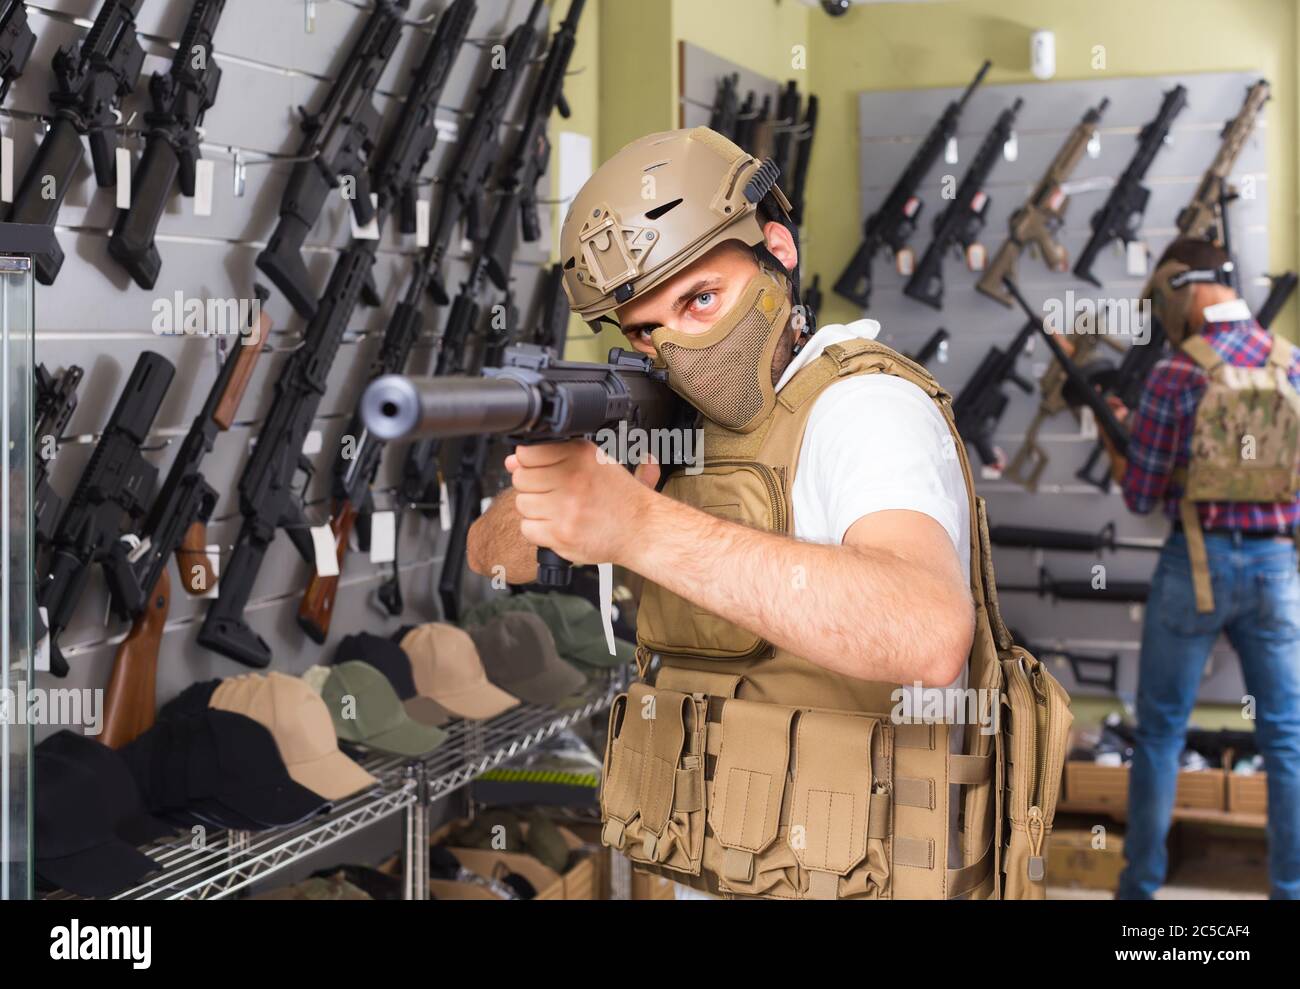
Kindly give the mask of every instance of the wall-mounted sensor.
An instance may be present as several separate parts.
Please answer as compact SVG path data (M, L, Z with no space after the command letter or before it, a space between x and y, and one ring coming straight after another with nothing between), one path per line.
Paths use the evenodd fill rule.
M1038 79L1045 80L1053 78L1056 71L1056 48L1054 31L1040 30L1032 34L1030 40L1030 65L1032 74Z

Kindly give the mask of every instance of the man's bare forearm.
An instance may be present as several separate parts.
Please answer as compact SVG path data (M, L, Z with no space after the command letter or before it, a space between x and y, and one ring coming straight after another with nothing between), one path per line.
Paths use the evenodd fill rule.
M698 605L832 671L861 679L945 686L955 678L968 654L973 630L973 606L968 592L945 566L928 568L884 549L843 545L835 546L805 542L721 520L660 495L651 495L636 520L640 538L629 539L619 563Z
M473 572L486 576L493 576L497 567L504 567L505 580L512 584L524 584L534 582L537 576L537 550L520 534L520 516L515 505L516 493L513 488L508 488L494 499L488 509L470 528L467 539L467 564Z

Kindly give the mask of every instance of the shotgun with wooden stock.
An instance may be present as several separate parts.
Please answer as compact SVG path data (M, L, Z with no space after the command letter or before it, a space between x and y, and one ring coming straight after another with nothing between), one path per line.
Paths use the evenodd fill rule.
M271 319L260 311L255 328L250 326L225 360L200 413L196 416L136 539L116 545L113 564L105 568L114 614L133 623L129 632L118 648L106 693L102 742L114 749L126 744L154 725L157 661L170 603L169 560L174 554L183 587L194 596L209 590L215 581L206 553L206 527L219 497L200 472L202 461L213 448L217 434L230 428L271 329ZM265 300L265 290L258 288L258 300Z

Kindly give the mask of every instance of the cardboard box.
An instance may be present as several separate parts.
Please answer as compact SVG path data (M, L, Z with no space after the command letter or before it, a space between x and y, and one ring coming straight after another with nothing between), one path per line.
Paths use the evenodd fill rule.
M670 880L658 875L639 871L633 868L631 887L633 900L675 900L675 884Z
M1065 764L1065 793L1068 804L1122 810L1127 808L1129 776L1129 768L1122 766L1108 766L1090 762L1070 761Z
M1223 811L1227 805L1227 774L1221 769L1207 769L1195 771L1183 771L1179 773L1175 798L1175 807L1194 810Z
M1119 877L1123 867L1123 834L1116 828L1106 828L1104 848L1093 847L1097 840L1092 831L1072 828L1054 831L1049 840L1047 878L1048 886L1064 886L1111 891L1117 889Z
M598 898L598 868L590 855L572 855L569 868L561 875L524 852L512 852L487 849L465 849L448 846L465 866L480 875L490 878L501 865L528 880L537 891L536 900L589 900ZM452 820L431 833L430 845L445 844L445 839L456 826L465 822ZM585 848L586 843L566 827L556 825L569 848L575 852Z
M1262 816L1267 814L1267 775L1263 772L1250 774L1228 773L1228 808L1229 812Z

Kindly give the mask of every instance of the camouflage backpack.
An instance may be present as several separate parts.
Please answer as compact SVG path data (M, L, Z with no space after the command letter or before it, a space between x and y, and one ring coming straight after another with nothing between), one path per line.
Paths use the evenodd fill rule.
M1263 367L1238 367L1227 364L1203 337L1192 336L1181 349L1205 371L1210 381L1196 413L1188 467L1174 476L1183 486L1181 516L1191 562L1198 612L1214 611L1213 595L1197 503L1213 501L1269 503L1293 502L1300 479L1300 397L1292 386L1288 374L1295 350L1287 340L1274 336L1270 356Z

